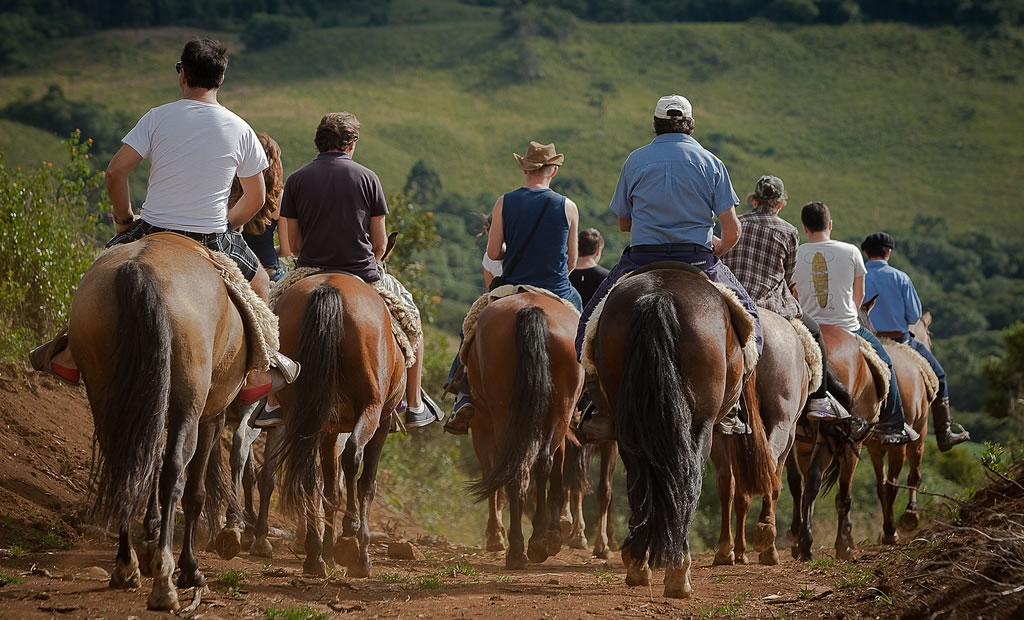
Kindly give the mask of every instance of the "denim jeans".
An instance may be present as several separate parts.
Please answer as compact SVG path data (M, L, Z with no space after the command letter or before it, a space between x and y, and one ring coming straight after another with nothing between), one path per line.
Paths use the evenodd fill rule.
M948 387L944 370L939 362L923 343L914 339L912 334L906 332L900 342L906 344L922 355L935 373L938 379L939 386L936 400L942 400L948 398Z
M879 417L879 423L883 428L893 430L902 429L905 422L905 415L896 377L891 360L878 338L862 325L854 333L870 343L875 351L888 367L890 374L890 381L889 392L880 412Z
M627 247L619 261L612 269L598 288L582 313L578 327L575 343L578 360L581 355L587 322L602 299L606 296L615 283L628 273L642 266L661 261L684 262L702 270L712 282L722 284L735 292L742 305L755 319L755 338L759 355L763 347L763 339L759 317L756 306L742 286L725 264L709 252L631 252Z

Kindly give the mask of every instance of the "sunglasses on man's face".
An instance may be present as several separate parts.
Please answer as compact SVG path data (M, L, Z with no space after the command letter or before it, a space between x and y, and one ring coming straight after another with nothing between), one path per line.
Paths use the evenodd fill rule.
M180 74L182 70L182 62L180 61L178 61L175 66L176 70L176 72Z

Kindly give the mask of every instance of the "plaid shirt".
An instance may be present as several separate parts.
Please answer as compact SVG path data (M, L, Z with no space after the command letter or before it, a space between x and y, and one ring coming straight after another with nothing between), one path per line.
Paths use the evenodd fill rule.
M777 216L773 209L766 211L756 209L752 212L740 215L741 237L735 246L722 258L757 305L777 313L787 319L799 317L802 313L799 304L789 289L789 284L792 280L799 240L798 232L794 226Z

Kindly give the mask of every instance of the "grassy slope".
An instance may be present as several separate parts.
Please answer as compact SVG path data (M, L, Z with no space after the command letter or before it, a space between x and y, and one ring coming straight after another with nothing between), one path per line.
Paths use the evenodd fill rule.
M0 152L4 153L6 162L10 166L16 168L29 168L37 166L41 161L50 161L57 162L66 160L66 152L59 139L43 130L25 126L16 122L0 119Z
M1024 128L1021 39L978 43L953 30L926 30L889 24L781 29L763 24L641 25L585 25L565 43L535 39L526 43L539 55L543 79L520 83L509 76L519 60L513 43L499 38L496 23L488 21L311 30L271 51L235 53L221 100L257 127L279 138L289 172L313 156L312 131L323 111L343 109L357 113L364 126L357 157L378 171L388 192L400 189L413 162L422 157L439 169L447 189L470 195L507 190L520 180L510 155L531 139L554 140L568 160L561 174L584 179L594 195L583 199L585 214L603 214L624 156L650 138L649 111L657 95L672 91L688 95L696 106L697 137L717 152L729 167L738 193L744 195L759 174L769 171L786 179L793 206L815 198L831 203L842 235L907 225L917 213L948 216L955 230L994 225L1017 235L1024 231L1019 219L1006 217L1016 205L1008 180L1021 177L1024 151L1017 139ZM136 115L177 95L172 65L187 30L108 32L55 45L41 52L38 69L0 78L0 105L25 86L40 91L49 83L60 83L69 97L101 100ZM601 111L587 102L596 80L609 80L615 87ZM233 35L221 35L236 51L242 47ZM4 144L22 144L4 128ZM23 147L8 146L19 158ZM793 221L798 209L783 212Z

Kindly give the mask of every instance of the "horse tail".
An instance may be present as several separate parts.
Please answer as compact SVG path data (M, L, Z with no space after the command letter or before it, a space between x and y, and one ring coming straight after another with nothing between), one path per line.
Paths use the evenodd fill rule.
M748 434L732 435L730 439L733 443L730 456L737 486L737 492L750 496L763 496L771 494L780 482L776 474L777 464L772 457L760 411L760 406L756 386L756 369L743 387L743 398L747 416L752 432Z
M172 331L170 317L155 279L152 267L136 260L129 260L118 266L114 278L117 313L117 348L114 368L99 413L94 416L94 445L99 447L99 459L93 462L96 495L94 510L107 524L122 528L132 522L149 497L159 473L170 399Z
M831 462L822 473L822 492L828 492L837 484L841 471L841 461L842 451L848 449L852 439L842 433L836 425L819 425L819 431L824 437L834 455ZM828 390L843 407L853 415L857 415L853 410L853 399L847 387L838 377L833 366L829 362L825 369L825 378Z
M631 508L630 531L621 548L632 558L642 558L649 552L649 563L655 567L667 561L678 565L688 549L687 535L701 488L702 466L692 431L692 412L682 385L682 370L677 362L680 325L673 297L666 291L659 290L637 298L626 347L626 365L621 384L617 414L620 452L627 467L627 491Z
M565 448L565 459L563 477L564 486L566 491L580 493L584 495L592 493L593 489L589 474L589 465L592 452L592 444L582 443L578 446L566 441Z
M480 501L512 483L522 483L524 474L535 463L541 450L548 450L550 446L544 436L553 431L546 422L554 388L550 368L548 346L549 333L547 317L542 307L533 306L519 309L516 315L516 362L508 420L500 452L491 469L481 480L470 485L470 490Z
M327 283L322 283L313 289L308 298L301 325L297 358L303 367L291 391L294 396L293 407L286 419L285 435L281 448L283 455L281 462L285 470L284 482L281 486L281 503L284 510L298 516L304 515L318 493L321 474L318 459L320 435L330 419L335 397L342 383L341 342L343 335L343 305L340 290ZM307 519L313 516L306 514Z

